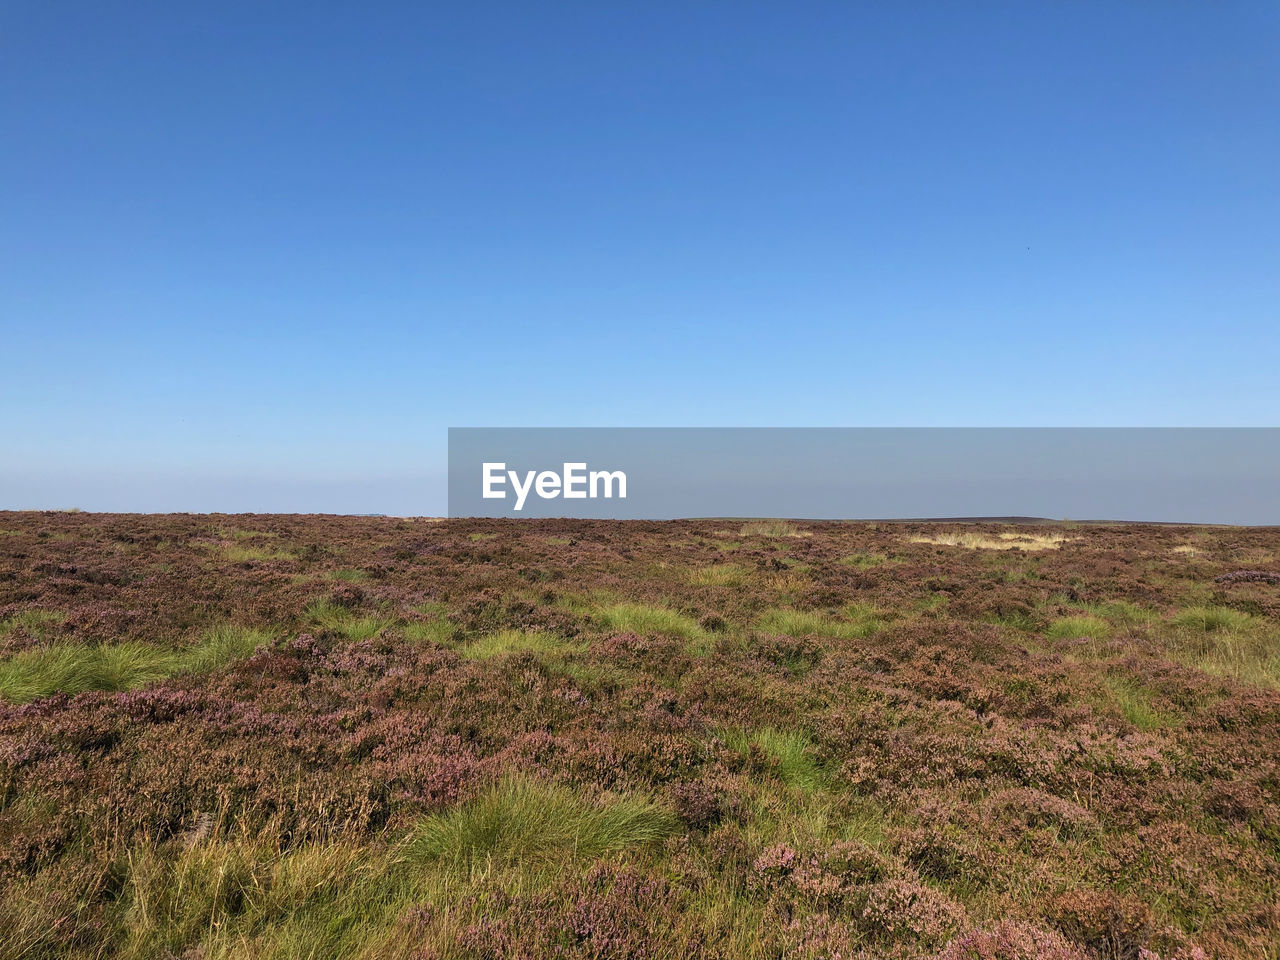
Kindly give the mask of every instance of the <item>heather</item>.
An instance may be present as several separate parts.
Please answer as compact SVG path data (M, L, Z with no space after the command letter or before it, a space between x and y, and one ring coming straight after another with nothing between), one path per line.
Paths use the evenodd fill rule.
M1231 528L743 522L435 521L388 518L0 513L0 944L0 957L879 958L1116 960L1280 957L1280 530Z

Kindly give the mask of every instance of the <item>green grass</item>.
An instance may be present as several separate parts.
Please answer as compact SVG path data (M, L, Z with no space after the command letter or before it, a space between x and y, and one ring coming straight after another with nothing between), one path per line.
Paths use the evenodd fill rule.
M385 938L394 925L395 914L408 908L416 894L426 893L425 885L397 865L387 850L346 843L317 844L282 850L269 841L244 838L229 842L217 840L186 845L146 845L121 858L121 890L108 909L118 941L99 952L127 960L153 960L158 957L197 956L205 957L342 958L366 955L369 945ZM34 924L25 932L28 944L38 944L41 932Z
M66 615L60 612L43 610L23 610L0 620L0 640L19 630L23 631L38 639L42 639L46 636L49 627L60 625L66 621Z
M326 579L348 582L361 582L370 579L370 574L364 570L352 569L339 569L341 570L329 571L324 574Z
M403 630L405 637L413 642L443 645L452 640L457 632L457 627L446 617L446 608L440 604L425 604L416 608L426 619L419 621L412 621L404 625Z
M1168 725L1169 719L1152 705L1150 693L1140 685L1128 678L1112 675L1103 678L1104 685L1128 722L1143 731L1149 732Z
M422 822L405 842L389 845L340 842L284 847L269 837L224 838L221 834L163 844L147 843L123 853L113 874L117 885L105 908L110 939L95 943L96 954L137 960L182 956L233 958L339 958L402 956L433 946L454 957L452 924L436 930L431 941L408 943L400 920L417 905L454 905L462 926L481 921L494 906L485 898L463 907L470 894L484 894L496 868L518 886L535 882L543 889L563 876L566 863L656 846L680 831L680 821L670 809L643 796L620 796L592 801L567 788L521 778L504 780L473 800ZM0 940L0 958L53 957L59 940L52 932L60 907L38 897L0 901L6 933Z
M1048 636L1055 640L1088 638L1095 639L1108 639L1112 634L1112 627L1107 621L1099 617L1087 615L1077 615L1060 618L1051 624L1048 631Z
M694 585L703 586L713 586L736 587L745 584L749 578L750 572L747 568L739 564L722 563L708 566L688 569L686 575L689 582Z
M754 731L734 730L723 731L722 737L730 748L746 756L754 746L776 762L779 777L786 785L805 791L811 791L829 783L829 777L814 755L813 743L807 735L799 731L788 731L766 728Z
M304 611L304 618L318 627L341 635L350 640L359 641L370 639L385 629L395 624L395 618L384 616L362 615L328 600L317 600L308 605Z
M796 537L808 535L792 523L782 520L760 520L744 523L739 532L739 536L790 537Z
M1183 611L1174 616L1172 622L1177 626L1200 632L1211 633L1240 630L1250 626L1252 618L1246 613L1229 608L1219 607L1193 607Z
M169 676L178 658L173 652L145 644L131 642L104 646L63 644L21 652L0 663L0 697L12 703L25 703L60 692L75 694L93 690L108 691L126 690Z
M1164 638L1175 657L1205 672L1219 676L1225 676L1257 685L1280 688L1280 632L1272 622L1233 609L1220 607L1192 607L1172 617L1173 630Z
M566 788L523 778L507 779L472 801L421 823L411 847L411 857L468 872L475 864L523 865L553 864L577 857L591 859L612 853L660 843L680 830L680 822L673 812L645 797L618 797L595 803Z
M837 561L842 565L854 567L858 569L870 569L886 565L892 565L901 562L886 555L865 551L859 551L843 557Z
M1086 604L1082 603L1073 605L1086 613L1100 617L1115 625L1127 627L1148 625L1158 619L1158 615L1153 611L1128 601L1106 601L1106 602Z
M756 626L760 631L795 637L810 636L844 639L864 638L872 635L880 629L882 622L874 613L851 605L845 610L848 620L816 612L785 609L776 609L768 611L757 620Z
M592 617L603 629L612 631L673 636L691 640L702 639L706 634L696 620L667 607L657 605L626 602L609 603L594 611Z
M522 652L549 654L580 651L583 647L555 634L547 632L514 630L505 630L477 638L457 648L460 654L472 659L485 659Z
M228 623L213 627L204 634L200 642L178 653L174 672L193 673L208 672L234 660L249 656L259 647L271 643L274 635L268 631Z
M221 555L225 560L236 563L294 559L295 555L289 551L279 548L260 547L242 543L232 543L221 547Z
M258 646L271 641L271 635L263 631L231 625L221 625L208 631L199 642L185 649L174 650L137 642L95 645L64 643L21 652L0 662L0 698L13 703L25 703L60 692L72 695L92 690L114 692L128 690L181 673L207 672L235 659L249 655Z
M482 533L476 532L468 535L468 540L472 542L480 542L492 540L497 538L498 534L494 533Z

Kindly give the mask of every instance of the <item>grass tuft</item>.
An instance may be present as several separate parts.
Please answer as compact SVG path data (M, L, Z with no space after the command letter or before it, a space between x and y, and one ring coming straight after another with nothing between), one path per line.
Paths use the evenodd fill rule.
M1051 639L1108 639L1112 634L1111 624L1099 617L1088 615L1077 615L1060 618L1049 626L1048 635Z
M644 797L620 797L594 803L567 788L518 777L503 781L479 797L443 814L426 819L419 827L410 852L415 858L465 870L478 863L509 865L547 864L575 857L591 858L639 847L655 845L677 833L681 826L674 812Z
M308 605L304 612L305 618L320 628L337 633L352 641L361 641L370 639L395 623L394 618L374 615L360 615L347 608L327 600L317 600Z
M770 610L761 616L756 625L760 631L795 637L814 636L842 639L868 638L883 626L879 618L864 609L850 606L845 612L850 618L842 619L816 612L785 609Z
M1168 725L1168 719L1152 705L1150 693L1134 682L1126 678L1111 675L1104 678L1104 684L1126 719L1138 729L1147 733Z
M444 605L428 604L416 608L426 619L410 622L404 625L403 630L406 639L414 642L438 645L445 645L454 638L458 631L457 627L446 615Z
M205 672L250 654L259 646L270 642L272 635L264 631L228 624L212 628L193 646L177 651L137 642L95 645L63 643L19 653L0 662L0 699L20 704L61 692L73 695L89 691L119 692L136 688L177 674Z
M778 775L785 784L803 791L811 791L828 784L829 777L814 755L814 750L811 739L802 732L767 728L754 731L732 730L725 731L722 736L731 749L748 755L754 747L776 762Z
M1176 628L1167 639L1171 650L1181 659L1210 674L1229 677L1259 685L1280 688L1280 636L1272 622L1230 608L1216 607L1192 607L1176 615L1171 622Z
M840 558L838 562L845 566L849 566L859 569L871 569L882 566L895 564L899 562L886 555L867 551L859 551Z
M267 631L228 623L216 626L207 631L200 642L178 654L175 672L208 672L234 660L250 656L257 648L269 644L273 639L273 634Z
M787 521L781 520L759 520L745 523L740 529L739 536L790 537L802 537L812 535Z
M16 631L21 630L38 639L43 639L49 627L60 625L66 621L66 615L60 612L34 609L18 611L0 620L0 639L4 639Z
M88 691L123 691L165 677L171 673L177 660L175 654L149 645L129 642L120 644L99 646L63 644L21 652L0 663L0 697L12 703L25 703L60 692L72 695Z
M224 559L230 562L238 563L296 559L295 555L289 551L279 548L260 547L240 542L224 545L221 549L221 553Z
M370 579L370 575L366 570L352 569L338 569L340 570L329 571L324 574L326 579L335 580L345 582L361 582Z
M1209 633L1246 629L1251 623L1251 618L1247 613L1224 607L1193 607L1179 613L1172 619L1175 625L1197 631Z
M512 629L486 635L467 643L459 648L460 654L473 659L485 659L522 652L529 652L545 654L576 651L581 649L580 645L575 644L555 634L548 632L516 630Z
M614 631L675 636L687 639L701 639L705 632L696 620L667 607L641 603L620 602L607 605L594 612L593 617L604 629Z

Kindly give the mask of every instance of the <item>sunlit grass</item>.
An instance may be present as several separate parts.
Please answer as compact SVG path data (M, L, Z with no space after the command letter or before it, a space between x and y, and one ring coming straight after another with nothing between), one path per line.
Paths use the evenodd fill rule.
M740 586L747 582L751 572L741 564L721 563L702 567L690 568L686 574L688 580L691 584L699 586L714 586L733 587Z
M1064 543L1078 539L1059 533L1038 533L1006 531L994 533L976 532L942 532L934 534L919 534L907 538L911 542L976 549L1040 551L1058 548Z
M177 674L209 671L233 660L249 655L259 646L270 642L272 636L264 631L227 624L212 628L193 646L178 650L137 642L95 645L64 643L18 653L0 662L0 698L13 703L24 703L60 692L72 695L88 691L117 692L136 688Z
M1247 613L1224 607L1193 607L1176 614L1172 620L1175 625L1199 632L1212 633L1241 630L1249 626L1252 618Z
M858 569L871 569L882 566L900 563L897 559L881 554L868 551L859 551L840 558L838 562L843 565L854 567Z
M458 632L458 627L446 616L447 608L442 604L425 604L415 608L425 619L407 622L402 628L405 638L414 642L442 645L450 642Z
M344 582L361 582L370 579L370 575L367 571L356 569L340 569L338 570L329 571L324 574L326 579L334 580Z
M840 618L813 611L800 611L789 609L776 609L768 611L757 620L756 628L762 632L780 634L794 637L815 636L844 639L864 638L876 633L883 625L882 619L868 610L850 605L845 610L846 617Z
M645 797L617 797L595 803L566 788L519 777L507 779L473 800L442 815L429 818L420 825L410 850L413 858L438 863L465 872L475 864L535 864L561 862L576 857L591 859L609 853L658 844L679 831L679 820L672 811Z
M605 605L592 613L592 617L603 629L618 632L629 632L645 635L665 635L691 639L700 639L706 634L696 620L669 608L657 605L627 602L617 602Z
M1135 682L1127 678L1111 675L1102 678L1104 685L1128 722L1143 731L1149 732L1167 725L1169 720L1152 705L1150 693Z
M1165 639L1175 656L1208 673L1265 686L1280 687L1280 630L1271 622L1230 608L1218 607L1194 607L1183 611L1173 617Z
M1105 639L1112 635L1112 627L1107 621L1099 617L1087 615L1075 615L1061 618L1053 622L1048 629L1048 636L1052 639L1080 639L1084 638Z
M363 615L327 600L317 600L308 605L304 612L304 618L320 628L340 634L350 640L359 641L370 639L394 624L396 618L380 615Z
M791 522L783 520L757 520L744 523L739 531L739 536L788 537L800 537L811 536L810 533L801 529Z
M21 630L38 639L43 639L48 633L50 627L58 626L67 620L66 614L56 611L37 609L20 610L0 620L0 639L4 639L13 633Z
M804 790L812 790L827 784L830 778L816 758L811 739L805 734L798 731L767 728L753 731L727 730L720 734L729 747L747 756L754 747L776 762L778 777L788 786Z
M458 647L458 652L471 659L485 659L522 652L549 654L579 651L583 646L550 632L514 630L503 630L480 637Z
M109 953L127 960L175 956L340 958L360 956L392 930L396 912L403 911L426 884L398 865L391 850L346 842L282 849L268 839L240 838L231 841L216 839L182 846L146 844L121 859L119 894L113 896L110 911L121 939ZM34 928L23 931L29 944L39 944L41 930Z

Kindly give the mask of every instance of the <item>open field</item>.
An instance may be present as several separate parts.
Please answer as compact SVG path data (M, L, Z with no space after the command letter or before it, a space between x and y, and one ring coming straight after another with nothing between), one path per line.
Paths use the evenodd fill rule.
M0 513L0 958L761 958L925 957L996 960L1169 957L1280 958L1280 529L729 522L433 521L387 518Z

